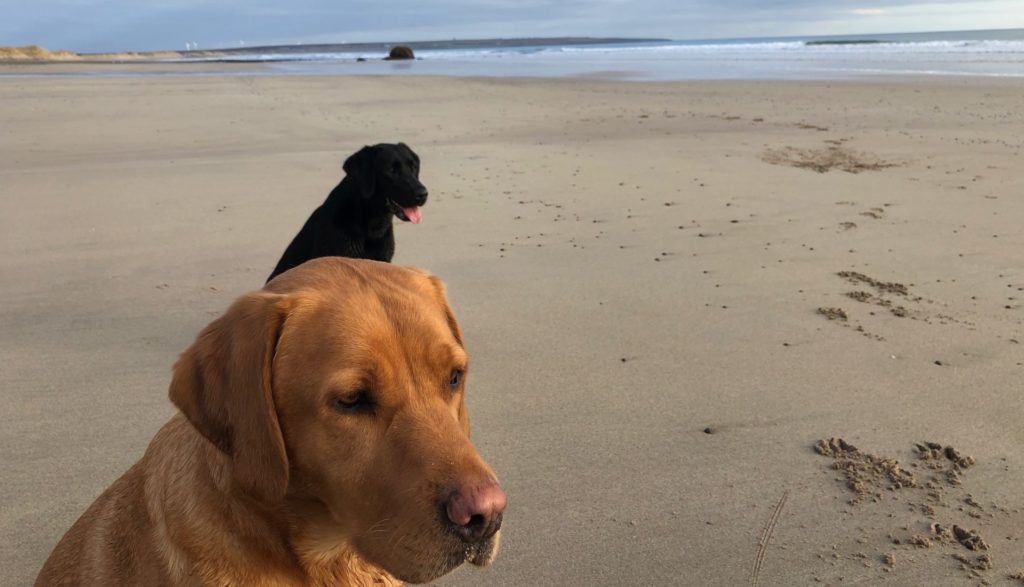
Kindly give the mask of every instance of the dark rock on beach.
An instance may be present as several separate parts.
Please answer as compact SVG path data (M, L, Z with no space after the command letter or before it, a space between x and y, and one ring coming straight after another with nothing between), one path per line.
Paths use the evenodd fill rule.
M391 48L387 60L407 60L414 59L414 55L413 51L410 47L399 45Z

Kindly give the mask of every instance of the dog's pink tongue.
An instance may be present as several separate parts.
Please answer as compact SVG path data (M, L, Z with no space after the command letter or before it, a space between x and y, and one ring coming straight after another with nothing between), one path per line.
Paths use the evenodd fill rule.
M414 224L418 224L422 222L422 213L419 207L403 207L402 210L408 220Z

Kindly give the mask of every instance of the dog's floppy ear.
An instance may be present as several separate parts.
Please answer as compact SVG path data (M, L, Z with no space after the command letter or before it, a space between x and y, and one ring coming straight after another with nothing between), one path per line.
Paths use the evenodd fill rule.
M289 305L287 296L258 292L239 297L225 314L207 326L175 364L169 393L170 399L202 435L231 458L234 480L243 491L255 498L268 503L279 501L285 493L288 483L288 459L276 412L271 386L273 360L278 339Z
M347 158L343 165L343 169L348 177L350 177L355 181L360 193L363 198L369 198L375 192L376 174L374 167L377 149L375 146L365 146L361 149Z
M399 142L398 146L405 149L413 158L418 168L420 165L420 159L418 155L409 147L405 143Z

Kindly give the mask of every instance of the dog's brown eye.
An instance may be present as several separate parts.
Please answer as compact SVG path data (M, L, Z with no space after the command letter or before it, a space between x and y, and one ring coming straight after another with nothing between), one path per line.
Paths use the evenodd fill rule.
M348 414L366 412L371 412L374 406L368 391L360 391L355 393L333 397L330 401L331 408L341 413Z
M457 389L461 383L462 375L461 370L455 369L451 373L449 381L449 386L453 389Z

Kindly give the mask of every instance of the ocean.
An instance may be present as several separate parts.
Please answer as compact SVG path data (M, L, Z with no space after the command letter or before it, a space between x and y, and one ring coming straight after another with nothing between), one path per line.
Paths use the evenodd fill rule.
M17 68L0 72L0 77L29 77L59 75L137 76L154 75L407 75L580 78L649 81L694 80L828 80L939 76L1024 77L1024 29L1006 29L923 33L695 40L621 41L604 43L547 41L535 43L496 40L432 42L417 50L415 61L385 61L388 45L381 43L357 46L331 45L228 49L219 56L186 56L150 61L189 63L216 62L261 63L262 68L214 72L199 68L150 71L128 68L118 70L82 63L60 71L23 73Z
M355 52L296 52L295 47L286 53L238 53L230 60L266 62L273 72L299 74L440 75L455 76L540 77L582 77L633 80L814 79L842 79L911 76L957 76L1024 77L1024 29L895 34L639 42L623 42L593 45L513 46L417 50L415 61L383 61L384 50Z

